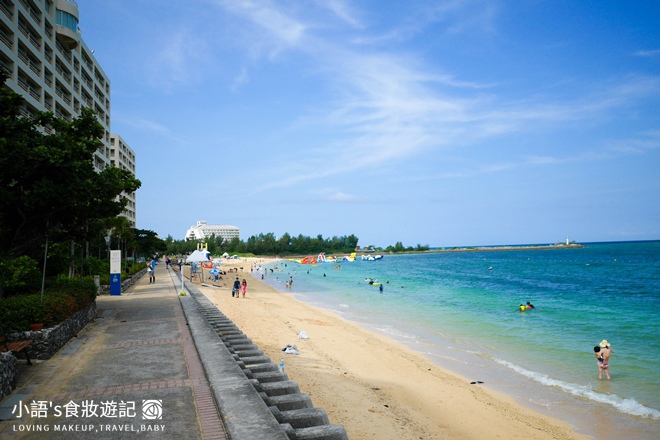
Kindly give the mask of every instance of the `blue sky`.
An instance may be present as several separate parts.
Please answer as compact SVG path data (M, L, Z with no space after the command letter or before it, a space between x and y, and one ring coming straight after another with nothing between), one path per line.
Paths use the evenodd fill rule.
M439 246L554 242L570 237L580 242L660 239L660 2L530 0L366 1L328 0L267 1L199 0L175 1L147 0L78 0L82 36L111 80L112 132L119 133L137 154L138 177L143 184L138 193L138 227L180 239L197 220L239 226L242 238L265 232L331 236L356 234L361 245L420 244Z

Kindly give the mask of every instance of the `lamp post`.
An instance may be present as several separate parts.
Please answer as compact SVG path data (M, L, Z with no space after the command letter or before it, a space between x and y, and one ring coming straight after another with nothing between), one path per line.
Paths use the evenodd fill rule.
M110 251L111 237L109 229L106 234L105 239L107 246L107 253L109 259L110 257Z

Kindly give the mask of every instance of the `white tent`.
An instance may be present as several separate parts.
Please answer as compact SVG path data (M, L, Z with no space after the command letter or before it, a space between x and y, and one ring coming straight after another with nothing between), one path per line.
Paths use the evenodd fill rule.
M190 254L186 260L185 259L186 263L199 263L206 262L210 261L209 252L205 250L196 250ZM203 265L201 271L200 278L203 283L204 280ZM192 267L191 269L191 283L192 281Z
M209 256L209 252L204 250L196 250L189 255L185 261L186 263L199 262L203 262L208 261L210 260Z

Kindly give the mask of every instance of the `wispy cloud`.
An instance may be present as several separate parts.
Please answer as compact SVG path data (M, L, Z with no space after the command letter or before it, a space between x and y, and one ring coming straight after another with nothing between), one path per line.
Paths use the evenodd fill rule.
M231 86L231 90L234 91L238 90L238 89L249 82L249 78L248 69L245 67L243 67L240 72L234 79Z
M346 23L355 28L363 28L364 26L361 22L356 16L356 13L352 7L343 0L317 0L317 3L333 12L336 16Z
M177 32L172 32L155 39L152 48L153 52L144 52L148 55L144 59L149 75L149 79L153 84L170 89L177 85L197 82L201 79L207 63L206 54L209 50L208 43L204 40L196 36L194 32L182 29Z
M334 91L336 98L331 102L317 102L314 115L304 114L294 124L308 128L321 127L341 133L342 143L322 144L300 151L294 169L288 169L285 179L280 178L269 186L290 186L306 181L386 165L431 152L440 152L447 147L458 148L511 134L533 133L536 128L557 126L566 122L587 121L596 124L611 111L660 93L660 77L632 76L589 85L575 99L558 98L553 95L531 97L516 101L499 94L500 86L461 78L423 61L415 54L389 51L325 36L315 31L313 21L295 17L295 8L287 9L287 3L215 0L218 5L250 22L256 28L251 35L259 35L279 50L287 50L305 59L313 68L321 86ZM462 32L469 28L479 29L483 32L494 32L499 5L490 6L480 0L453 0L426 7L426 22L446 22L446 32ZM517 161L486 165L469 173L490 173L517 167L550 165L568 161L594 159L599 153L585 153L571 158L555 158L543 155L532 155ZM360 14L338 0L317 0L318 3L354 28L360 28L365 40L378 35L357 19Z
M633 54L634 56L643 57L653 57L660 56L660 49L656 49L654 50L642 50L638 51Z
M265 33L255 36L262 39L261 43L270 46L271 55L287 48L294 47L305 37L306 25L289 14L286 13L283 7L278 4L271 1L257 1L245 0L241 1L227 0L210 0L214 3L229 12L251 23Z
M351 195L340 191L327 195L326 199L330 201L341 202L353 202L358 200L357 196Z
M113 120L132 127L137 128L143 131L147 131L163 135L167 135L171 134L171 133L168 127L157 122L138 117L130 117L126 115L119 113L115 113L113 116Z

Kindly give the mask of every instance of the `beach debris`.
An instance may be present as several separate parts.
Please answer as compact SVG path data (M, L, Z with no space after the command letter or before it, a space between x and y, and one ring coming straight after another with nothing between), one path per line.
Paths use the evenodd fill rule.
M298 339L308 339L308 336L305 331L301 331L298 335Z
M296 345L292 345L288 344L281 350L286 354L299 355L300 353L298 350Z
M472 381L474 382L470 382L470 384L482 384L485 382L481 381Z

